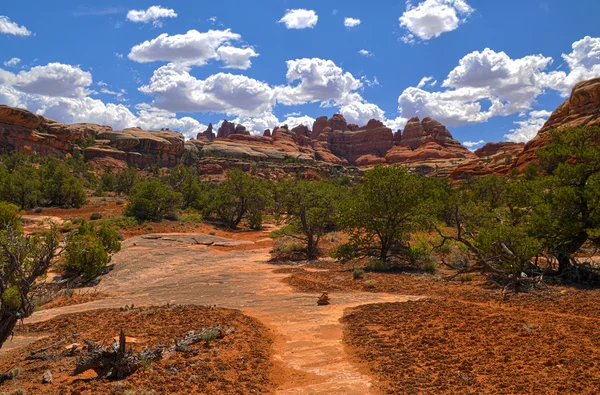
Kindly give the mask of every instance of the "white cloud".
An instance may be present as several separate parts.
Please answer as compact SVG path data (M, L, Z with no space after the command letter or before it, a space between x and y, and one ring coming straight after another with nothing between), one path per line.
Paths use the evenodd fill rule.
M241 75L235 75L227 73L219 73L208 77L204 80L195 79L189 72L189 67L178 64L171 63L156 69L148 85L142 86L139 90L154 97L154 107L176 112L204 112L223 113L242 116L258 116L266 112L270 112L275 100L272 88L266 83Z
M348 28L352 28L357 26L361 24L361 20L357 18L346 17L344 21L344 26Z
M36 66L27 71L22 71L16 74L5 71L3 72L5 83L10 85L15 89L24 93L37 94L55 97L82 97L87 96L90 92L87 88L92 84L92 77L90 73L82 70L78 67L59 63L50 63L44 66Z
M316 58L304 58L302 59L290 60L286 62L288 67L286 78L290 84L300 81L296 86L289 85L277 87L277 100L286 105L302 104L310 102L321 102L323 106L332 105L340 105L353 100L349 95L354 91L362 87L362 83L349 72L345 72L332 61Z
M368 57L373 56L373 53L367 50L363 49L359 50L358 52L360 55Z
M600 38L594 38L587 36L586 37L572 44L572 52L568 54L562 54L562 58L567 64L569 68L569 73L562 71L551 72L548 76L548 85L554 89L559 90L563 96L568 96L575 84L581 81L593 78L600 77Z
M494 116L504 116L529 110L537 97L544 93L552 80L544 70L552 63L552 58L536 55L532 55L517 59L510 58L506 53L486 49L482 51L475 51L463 57L441 85L447 90L436 92L429 92L422 89L430 81L427 76L417 87L406 88L399 98L399 109L403 117L422 116L431 116L450 126L461 126L466 124L484 122Z
M168 128L181 131L188 138L194 137L197 133L206 129L204 125L190 117L177 118L175 113L155 109L148 105L139 105L137 114L133 113L130 109L122 104L106 103L100 100L87 97L69 97L51 96L22 92L3 82L0 86L0 102L17 107L26 108L38 114L66 123L75 123L79 122L94 123L111 126L116 130L121 130L130 127L141 127L145 129L153 129ZM0 68L0 79L2 76Z
M437 80L434 80L433 76L425 76L427 77L423 77L417 86L419 89L424 87L428 85L430 86L434 86L437 84Z
M519 127L509 131L512 132L504 136L508 141L517 142L527 142L537 135L538 132L545 123L551 114L550 112L542 110L543 111L533 111L529 112L529 118L525 120L513 122Z
M484 140L481 140L477 141L466 141L461 144L472 151L477 148L478 148L484 144L485 144L485 141Z
M362 84L363 82L366 86L371 87L380 86L379 80L378 80L377 76L374 76L372 80L370 80L366 77L368 76L362 76L360 80L361 80Z
M286 14L277 22L279 23L284 23L287 29L298 29L313 28L317 24L318 20L318 16L314 10L300 9L293 9L287 10Z
M29 36L33 33L24 26L20 26L16 23L12 21L6 16L0 16L0 33L19 36Z
M132 22L141 23L148 23L152 22L155 27L161 27L162 23L159 19L166 18L174 18L178 16L178 15L173 9L169 9L158 6L152 6L145 10L129 10L127 14L127 19Z
M356 124L360 126L366 125L370 119L375 119L383 121L385 120L385 113L376 105L371 103L367 103L356 101L340 107L339 111L349 123Z
M18 65L21 61L21 59L14 57L7 61L6 61L3 63L5 67L14 67Z
M164 33L153 39L134 46L131 50L128 56L131 60L142 63L160 61L175 62L198 66L202 66L212 59L219 59L218 48L224 44L240 40L241 36L227 29L225 30L211 30L202 33L195 30L191 30L184 34L175 35L171 35Z
M217 52L220 60L224 62L226 68L231 68L245 70L250 68L252 64L251 58L259 56L259 54L255 52L253 48L250 47L246 48L239 48L231 46L222 46L217 49Z
M399 19L400 25L408 31L401 39L406 43L414 44L417 39L424 40L429 40L433 38L438 37L442 34L457 29L474 10L465 0L424 0L414 7L409 0L406 10Z

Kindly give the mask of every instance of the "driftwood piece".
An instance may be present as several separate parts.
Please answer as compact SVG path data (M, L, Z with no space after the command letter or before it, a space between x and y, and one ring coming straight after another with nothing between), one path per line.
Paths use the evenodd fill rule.
M190 348L190 346L203 341L208 342L216 339L220 339L234 332L233 328L225 331L218 325L212 328L204 328L199 332L189 331L183 339L175 340L175 345L171 347L160 345L153 349L145 349L140 352L128 351L126 347L126 338L124 333L121 329L119 339L110 348L86 339L84 341L88 347L86 356L77 359L77 365L72 375L77 375L89 370L94 370L100 378L117 379L122 379L153 362L166 358L171 354L175 352L193 353L197 354L200 351Z

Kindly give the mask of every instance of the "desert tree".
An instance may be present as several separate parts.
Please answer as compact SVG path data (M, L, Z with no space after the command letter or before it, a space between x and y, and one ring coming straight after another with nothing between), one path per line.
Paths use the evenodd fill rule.
M542 193L534 211L535 233L544 242L545 250L558 261L558 272L562 273L575 263L573 256L588 240L598 245L600 237L600 127L579 127L551 132L549 141L536 153L547 176L540 178Z
M335 225L338 215L336 201L340 196L340 188L328 181L311 181L295 179L284 181L277 185L276 199L279 203L277 211L278 216L284 219L286 224L278 234L301 240L305 245L306 254L308 259L312 260L317 258L319 242L324 234Z
M159 221L168 215L172 215L181 208L183 200L182 195L174 190L168 185L153 177L152 179L139 181L134 186L131 191L130 202L127 206L124 214L135 218L140 222L147 221Z
M531 221L534 202L528 199L537 194L536 185L524 179L502 180L494 175L478 178L462 185L455 189L444 204L446 226L442 226L438 223L432 222L432 226L440 236L441 243L436 247L440 248L450 241L463 245L473 258L474 264L458 272L477 271L494 275L506 282L506 289L518 290L537 282L541 281L542 277L538 267L531 260L542 252L542 243L531 233L532 225Z
M350 242L340 248L360 255L373 256L385 262L390 255L401 255L409 253L408 239L411 233L423 226L423 217L434 211L429 205L432 201L432 194L435 189L432 181L411 173L401 166L394 165L387 167L376 167L366 172L363 179L341 204L341 225L350 234Z
M9 226L0 232L0 292L1 296L0 307L0 348L11 335L16 324L21 320L31 315L34 310L34 305L31 292L37 280L45 274L57 255L61 253L62 249L59 242L59 234L56 226L52 226L49 231L41 235L25 235L17 228Z
M227 226L233 229L237 228L243 218L248 218L249 226L253 228L260 228L262 225L262 218L264 213L270 205L272 198L272 190L270 182L251 177L239 169L234 168L227 171L227 179L223 182L215 186L210 190L209 197L209 203L205 210L206 214L214 214L216 218Z

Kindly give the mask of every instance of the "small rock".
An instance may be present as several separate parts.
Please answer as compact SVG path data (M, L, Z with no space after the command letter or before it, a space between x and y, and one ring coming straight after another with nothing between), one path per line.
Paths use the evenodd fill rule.
M169 367L167 370L170 374L176 375L180 374L179 373L177 369L173 367Z
M330 304L330 300L328 294L328 292L323 292L321 296L319 298L317 302L318 305L320 306L324 305L328 305Z
M51 371L47 370L43 375L42 384L52 384L53 380L52 374Z

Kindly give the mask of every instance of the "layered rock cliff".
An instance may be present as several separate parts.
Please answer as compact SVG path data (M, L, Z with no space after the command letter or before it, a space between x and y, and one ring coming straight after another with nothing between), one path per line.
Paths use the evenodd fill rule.
M87 160L110 159L111 163L120 163L124 166L129 165L144 166L156 163L162 166L170 167L180 163L186 151L201 157L232 158L255 161L325 162L334 165L351 165L366 166L397 163L418 163L430 169L423 172L447 173L460 162L476 157L454 139L445 126L430 118L410 120L403 133L395 133L380 121L371 120L364 126L348 124L342 115L336 114L329 118L320 116L311 128L302 124L291 129L285 125L266 130L262 136L251 135L243 125L223 121L216 134L211 124L194 139L186 141L180 133L168 130L153 131L133 128L117 131L108 126L89 124L77 124L67 125L35 114L27 110L0 105L0 149L33 152L41 154L66 154L75 150L82 150Z
M519 154L513 166L519 169L523 169L537 160L535 155L535 151L544 145L549 138L548 132L553 129L562 130L569 127L588 126L595 126L600 125L600 78L596 78L589 80L580 82L574 86L570 97L555 110L536 136L525 145L523 152Z

